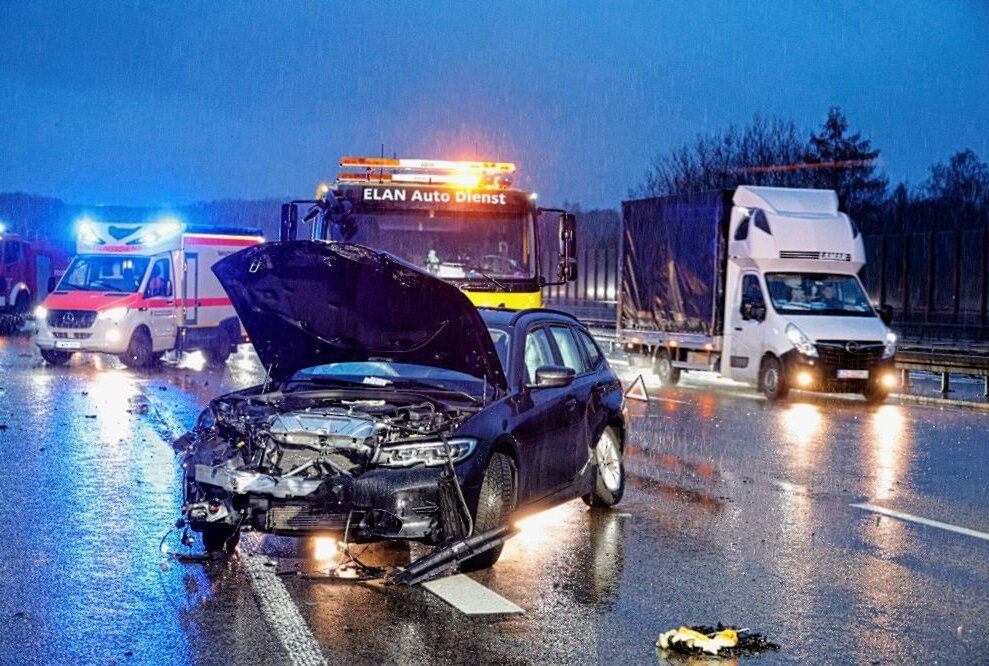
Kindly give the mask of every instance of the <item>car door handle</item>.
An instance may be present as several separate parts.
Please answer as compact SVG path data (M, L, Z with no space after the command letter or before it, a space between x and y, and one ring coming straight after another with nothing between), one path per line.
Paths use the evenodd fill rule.
M741 327L734 327L734 330L737 331L741 331L744 329Z

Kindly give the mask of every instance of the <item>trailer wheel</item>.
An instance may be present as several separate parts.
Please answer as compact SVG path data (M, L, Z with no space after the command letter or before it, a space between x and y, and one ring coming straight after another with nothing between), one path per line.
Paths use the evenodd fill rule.
M515 510L516 498L514 463L507 455L497 452L492 455L482 481L474 523L473 534L478 534L507 524ZM500 557L503 545L497 547L465 560L460 565L460 570L464 572L478 571L493 566Z
M124 353L119 355L120 360L127 366L133 368L145 368L152 364L154 355L151 337L147 330L140 326L132 335L130 342L127 349Z
M49 365L58 366L66 365L69 361L72 355L72 352L61 351L54 349L47 349L41 348L39 350L42 357Z
M681 375L681 369L673 366L669 352L665 349L660 349L656 354L654 360L654 370L663 386L675 386L679 382Z
M613 427L608 427L604 431L595 446L595 453L597 460L597 470L594 490L581 498L588 506L599 508L614 506L620 501L623 495L625 486L625 478L622 447L620 437Z
M763 362L760 370L759 381L759 387L762 392L769 401L775 401L784 399L788 394L790 387L786 381L780 361L776 358L772 356L768 356Z

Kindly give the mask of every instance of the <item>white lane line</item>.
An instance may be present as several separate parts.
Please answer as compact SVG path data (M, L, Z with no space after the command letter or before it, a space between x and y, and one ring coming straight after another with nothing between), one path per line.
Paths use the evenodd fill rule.
M508 614L519 614L524 613L523 609L493 591L463 574L459 574L430 581L423 584L424 588L467 615Z
M290 663L296 666L324 666L328 663L323 656L319 645L306 622L302 617L285 586L275 573L275 568L266 565L267 558L256 556L248 556L244 558L246 570L264 617L288 654Z
M884 515L906 521L933 527L989 541L989 533L982 532L968 528L955 525L900 512L866 503L851 504L852 507Z

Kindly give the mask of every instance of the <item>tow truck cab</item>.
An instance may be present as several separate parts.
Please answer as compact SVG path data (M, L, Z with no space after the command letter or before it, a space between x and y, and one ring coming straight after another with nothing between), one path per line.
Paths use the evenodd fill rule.
M299 205L310 207L300 222L311 223L309 239L346 241L384 250L461 288L475 305L519 309L542 306L541 290L544 285L576 280L576 233L574 216L558 209L538 208L535 194L510 187L516 168L513 163L344 157L339 166L358 170L339 174L336 182L319 185L315 200L289 202L282 207L281 239L296 239L300 224ZM548 280L540 264L538 225L551 215L558 218L560 249L553 283Z
M36 343L46 361L53 364L65 364L73 352L98 352L118 355L125 364L135 367L147 366L169 351L202 350L210 363L221 364L245 337L232 304L210 269L215 262L239 250L264 241L259 230L187 226L171 217L148 223L99 223L86 218L79 223L77 254L54 290L35 311L38 327Z

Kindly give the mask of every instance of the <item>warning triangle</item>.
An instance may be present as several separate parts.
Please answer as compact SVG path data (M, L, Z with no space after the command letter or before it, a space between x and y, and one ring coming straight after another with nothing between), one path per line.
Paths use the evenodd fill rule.
M638 376L624 393L625 397L632 399L648 402L650 401L650 397L646 388L646 385L642 374L638 375Z

